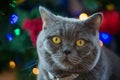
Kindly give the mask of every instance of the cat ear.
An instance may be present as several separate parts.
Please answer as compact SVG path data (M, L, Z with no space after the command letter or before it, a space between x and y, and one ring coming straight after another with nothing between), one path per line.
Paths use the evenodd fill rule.
M48 28L46 26L53 23L54 21L55 23L55 15L51 13L51 12L44 8L45 7L40 6L39 9L40 13L43 23L43 29L44 29Z
M102 22L103 15L100 11L99 13L96 13L90 16L85 22L86 26L88 25L88 27L91 27L89 28L94 29L94 31L98 31Z

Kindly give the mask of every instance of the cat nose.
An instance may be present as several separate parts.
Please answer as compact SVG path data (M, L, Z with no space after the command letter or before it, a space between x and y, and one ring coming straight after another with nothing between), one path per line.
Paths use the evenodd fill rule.
M71 53L71 51L69 50L63 50L63 53L67 55Z

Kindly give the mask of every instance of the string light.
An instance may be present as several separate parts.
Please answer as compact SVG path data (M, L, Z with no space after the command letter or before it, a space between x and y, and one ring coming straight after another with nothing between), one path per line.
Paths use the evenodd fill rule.
M106 5L107 10L111 10L110 11L115 9L115 8L113 4L110 4Z
M17 4L20 4L24 2L26 0L17 0Z
M9 5L14 8L15 8L15 4L11 3Z
M103 45L103 42L100 40L99 39L100 43L100 47L104 46Z
M16 14L12 14L10 18L10 22L11 24L15 24L18 20L19 19L17 15Z
M84 20L88 19L88 15L85 13L81 13L79 17L80 20Z
M32 74L38 75L39 73L39 69L37 68L33 68L32 72L34 73Z
M8 5L13 8L14 8L18 5L24 2L26 0L12 0L12 2Z
M10 61L9 64L10 68L14 69L16 66L16 65L14 61Z
M17 1L15 0L13 0L14 5Z
M12 1L9 5L10 7L15 8L16 7L16 3L17 1L16 0L12 0Z
M17 36L21 35L20 34L20 29L18 28L14 30L14 34Z
M100 33L100 40L105 44L109 44L112 40L112 36L104 32Z
M12 42L13 38L11 34L7 34L7 38L10 42L11 40Z

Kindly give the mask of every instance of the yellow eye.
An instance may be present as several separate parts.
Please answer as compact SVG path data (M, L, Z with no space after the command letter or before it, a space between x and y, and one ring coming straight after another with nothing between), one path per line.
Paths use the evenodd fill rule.
M76 45L79 47L86 45L85 44L85 40L81 39L80 39L76 41Z
M61 42L61 38L56 36L52 38L53 43L58 44L62 43Z

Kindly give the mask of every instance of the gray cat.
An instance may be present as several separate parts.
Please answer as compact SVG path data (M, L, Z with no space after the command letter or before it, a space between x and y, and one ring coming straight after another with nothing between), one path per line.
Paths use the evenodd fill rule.
M104 47L101 47L99 43L99 34L98 30L102 20L102 13L96 13L89 17L88 19L84 20L81 21L77 19L69 18L58 16L55 15L46 9L42 7L38 8L40 9L41 16L43 23L43 28L39 35L37 39L37 49L39 60L38 69L39 67L40 73L37 77L37 80L120 80L120 61L119 57Z

